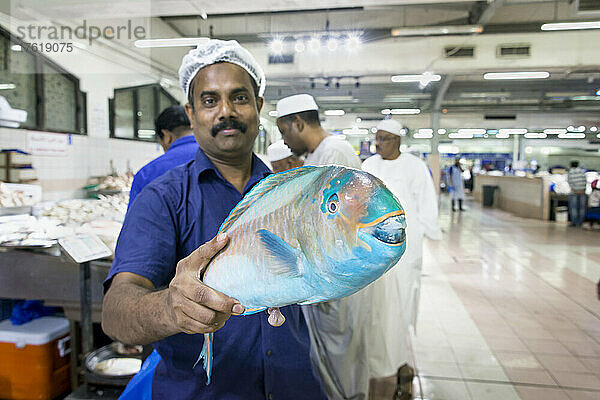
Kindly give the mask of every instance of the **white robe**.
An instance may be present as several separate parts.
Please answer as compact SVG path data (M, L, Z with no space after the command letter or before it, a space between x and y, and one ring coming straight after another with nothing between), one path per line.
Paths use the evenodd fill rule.
M313 305L302 306L302 310L308 325L311 341L311 359L321 376L329 400L347 399L362 400L368 399L369 370L367 352L366 331L371 310L369 301L365 301L361 290L353 295L342 299ZM304 165L322 165L335 164L360 169L361 164L360 160L348 142L335 136L330 135L323 140L313 153L308 153Z
M409 326L416 323L417 310L419 298L423 240L424 235L437 240L441 239L441 232L438 219L437 197L429 170L423 161L411 154L402 153L396 160L383 160L380 155L375 155L364 161L362 169L381 179L399 200L406 213L406 223L407 245L405 253L399 262L382 277L365 289L371 291L372 312L368 332L370 377L379 378L394 375L399 367L409 360L409 345L408 332Z

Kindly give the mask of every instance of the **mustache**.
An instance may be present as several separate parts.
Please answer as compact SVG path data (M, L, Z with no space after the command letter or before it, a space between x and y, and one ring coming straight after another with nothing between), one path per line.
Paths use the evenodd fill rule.
M213 126L211 129L211 133L212 137L216 137L219 131L227 129L235 129L240 130L244 134L248 128L246 124L240 121L234 119L230 119Z

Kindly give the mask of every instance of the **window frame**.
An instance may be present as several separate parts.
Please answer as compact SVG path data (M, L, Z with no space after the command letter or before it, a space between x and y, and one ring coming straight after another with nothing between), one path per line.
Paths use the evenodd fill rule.
M140 118L137 114L139 110L138 91L140 89L149 87L153 89L154 114L156 119L161 111L160 108L160 94L164 94L172 103L172 105L180 105L180 102L158 83L147 84L118 88L113 89L113 97L109 99L109 126L110 130L109 137L113 139L136 141L151 143L155 143L157 140L156 132L154 138L140 138L138 135L138 131L140 122ZM127 91L132 91L133 106L132 110L133 116L133 137L119 137L115 136L115 95L119 92L124 92Z
M80 79L72 74L52 60L40 53L29 50L27 43L11 34L9 31L0 26L0 39L6 39L10 45L5 49L9 53L11 45L21 45L21 51L33 56L35 64L35 86L36 108L36 117L35 126L20 126L12 129L34 130L43 132L69 134L86 135L88 126L87 119L87 93L80 90ZM54 70L74 83L75 109L75 114L76 126L75 130L50 129L45 126L45 115L46 105L44 101L44 76L43 71L44 65ZM5 59L8 60L7 53Z

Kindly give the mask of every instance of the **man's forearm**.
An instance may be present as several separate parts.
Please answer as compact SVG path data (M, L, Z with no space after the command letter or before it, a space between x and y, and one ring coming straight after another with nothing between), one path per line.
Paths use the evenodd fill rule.
M126 344L134 345L149 344L180 332L173 325L167 312L167 290L154 290L130 283L111 286L104 299L103 306L102 326L107 335L114 339Z

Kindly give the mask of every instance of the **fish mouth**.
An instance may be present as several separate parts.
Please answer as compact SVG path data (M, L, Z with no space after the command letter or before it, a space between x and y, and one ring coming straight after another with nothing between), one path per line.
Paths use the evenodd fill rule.
M392 246L399 246L405 243L406 237L405 229L406 227L406 222L404 212L399 210L387 214L367 224L359 224L359 231L360 231L373 237L379 241Z

